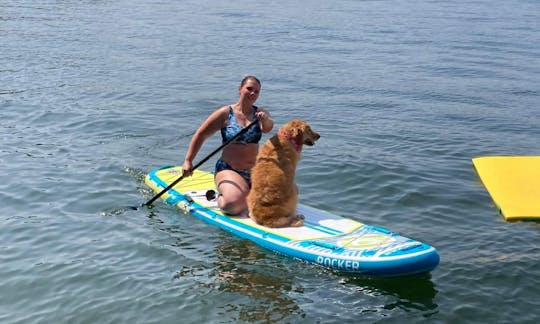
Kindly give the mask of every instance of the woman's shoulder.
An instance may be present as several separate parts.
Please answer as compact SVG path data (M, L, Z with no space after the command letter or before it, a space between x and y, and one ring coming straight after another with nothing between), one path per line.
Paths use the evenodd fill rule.
M221 126L220 127L220 128L227 123L230 107L230 105L226 105L221 107L220 107L213 111L211 115L209 116L209 120L211 120Z
M227 105L220 107L216 109L212 112L212 116L213 115L217 117L220 117L227 116L229 112L230 108L230 105Z
M232 110L232 106L230 105L225 105L216 109L215 112L221 114L227 114Z

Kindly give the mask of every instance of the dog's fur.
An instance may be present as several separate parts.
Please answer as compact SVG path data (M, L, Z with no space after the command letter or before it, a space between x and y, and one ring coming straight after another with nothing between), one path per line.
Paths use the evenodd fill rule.
M295 227L302 226L304 217L296 214L296 208L298 201L298 191L294 180L297 163L300 159L302 145L312 146L320 137L310 126L307 122L300 120L291 120L280 128L278 132L263 145L258 154L256 162L251 174L251 190L247 197L247 203L250 217L258 224L270 227Z

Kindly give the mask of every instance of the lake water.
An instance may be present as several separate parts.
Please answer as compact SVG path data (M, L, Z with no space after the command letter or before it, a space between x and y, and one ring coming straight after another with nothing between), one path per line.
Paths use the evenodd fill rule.
M537 0L413 1L247 1L77 0L55 1L3 0L0 6L0 229L0 323L203 323L259 322L314 323L348 322L535 323L540 319L539 223L506 221L500 216L473 169L471 158L488 155L540 155L540 4ZM203 119L218 106L236 102L238 82L246 74L258 75L263 85L258 104L270 110L278 126L293 118L307 119L322 137L315 146L304 149L297 176L301 202L370 224L378 225L437 247L442 263L428 275L387 279L341 275L275 254L158 202L150 209L129 210L123 207L141 204L153 196L142 180L147 172L159 166L181 163L191 135ZM214 150L220 143L217 135L205 143L199 159ZM201 168L212 171L213 158Z

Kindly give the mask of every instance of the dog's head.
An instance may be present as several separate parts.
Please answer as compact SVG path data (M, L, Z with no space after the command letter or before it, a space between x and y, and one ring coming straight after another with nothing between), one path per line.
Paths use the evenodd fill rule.
M302 120L292 120L283 126L283 127L298 144L304 144L309 146L313 146L318 139L321 138L319 134L312 130L311 126L306 122Z

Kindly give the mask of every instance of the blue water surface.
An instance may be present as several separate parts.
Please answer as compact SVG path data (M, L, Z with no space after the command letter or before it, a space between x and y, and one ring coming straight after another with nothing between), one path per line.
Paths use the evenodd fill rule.
M470 159L488 155L540 155L540 3L532 0L431 1L427 0L245 1L78 0L52 1L3 0L0 6L0 183L0 322L7 323L208 323L254 322L317 323L348 322L535 323L540 319L539 223L504 221L476 174ZM219 106L236 102L240 79L252 73L263 81L258 104L270 111L278 126L293 118L306 119L322 136L316 146L304 148L296 179L304 204L392 230L437 247L442 263L431 274L391 279L341 275L276 254L206 224L158 201L153 208L130 209L154 196L142 180L155 167L181 163L192 134L207 115ZM217 135L207 141L198 156L202 158L221 144ZM210 172L214 158L201 167Z

